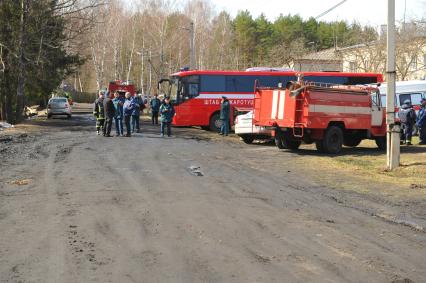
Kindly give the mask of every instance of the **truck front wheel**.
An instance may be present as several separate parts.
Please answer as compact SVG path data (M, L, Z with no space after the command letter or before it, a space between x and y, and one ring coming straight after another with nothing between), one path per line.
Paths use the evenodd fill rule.
M343 143L343 132L341 128L336 126L331 126L326 130L322 144L323 148L325 152L332 154L337 154L341 151Z

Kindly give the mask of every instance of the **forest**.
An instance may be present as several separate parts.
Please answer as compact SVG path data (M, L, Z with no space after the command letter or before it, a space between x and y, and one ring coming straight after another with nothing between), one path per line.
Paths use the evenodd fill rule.
M333 47L339 47L374 41L378 36L376 28L343 21L325 22L314 18L304 19L283 7L282 15L272 21L262 15L254 17L243 7L234 18L226 11L217 10L210 0L169 1L165 0L145 0L131 1L131 5L115 0L0 0L0 114L2 119L15 123L21 121L24 105L43 104L52 93L62 91L66 85L73 92L92 93L105 88L110 80L131 80L142 93L151 93L157 80L190 64L190 40L193 33L195 53L195 69L243 70L249 67L262 66L279 67L288 66L295 59L307 53ZM191 34L191 22L194 28Z

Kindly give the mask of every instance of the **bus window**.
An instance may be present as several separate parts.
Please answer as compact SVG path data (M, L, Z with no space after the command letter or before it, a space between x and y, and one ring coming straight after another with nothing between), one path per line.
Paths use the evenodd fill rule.
M349 76L305 76L304 78L306 81L317 82L336 84L347 85L364 85L374 83L378 82L376 77L371 77Z
M305 76L304 79L305 81L312 82L319 82L324 83L337 84L346 85L347 83L347 77L326 76L325 76Z
M256 78L259 82L259 86L264 87L277 87L280 82L284 87L287 83L287 82L293 80L293 81L296 80L296 77L284 76L261 76Z
M198 96L199 94L199 76L186 76L188 77L183 77L181 80L181 91L182 99L180 100L184 101Z
M347 81L343 84L350 85L365 85L375 83L377 83L377 77L363 77L359 76L353 77L350 76L345 78L346 80Z
M226 88L225 80L225 76L221 75L205 75L200 77L200 88L201 92L225 92Z
M231 75L226 77L226 91L229 92L253 92L254 90L254 83L257 78L256 76L242 76L234 75L236 76Z

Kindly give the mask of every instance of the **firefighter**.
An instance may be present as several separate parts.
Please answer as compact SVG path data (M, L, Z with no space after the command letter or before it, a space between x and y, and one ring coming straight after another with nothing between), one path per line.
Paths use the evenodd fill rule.
M167 97L164 99L164 103L160 106L159 110L161 117L160 116L161 124L161 129L160 127L161 133L161 137L164 137L165 128L167 128L167 136L170 137L171 135L171 124L175 111L171 103L170 104L170 99L171 98Z
M416 114L411 104L411 100L405 100L398 113L400 119L401 125L401 143L405 143L407 145L411 145L411 143L413 128L416 122Z
M105 119L104 112L104 103L103 105L104 98L104 94L101 90L99 93L99 97L95 100L94 104L93 115L95 116L96 120L96 125L97 135L101 135L100 134L101 129L103 131Z
M222 122L220 131L220 135L228 136L229 132L230 114L230 105L229 101L226 96L222 96L221 106L220 115L220 119Z
M131 135L131 117L133 110L133 109L135 106L132 100L130 92L126 92L125 97L126 100L125 101L123 107L123 111L124 119L126 127L126 137L130 137Z
M158 116L161 103L160 98L159 100L158 95L156 92L153 99L151 99L150 104L152 120L152 125L158 125Z
M111 96L107 96L104 100L103 102L104 106L105 120L105 124L103 130L103 136L107 137L111 137L111 133L112 123L113 120L115 115L115 111L114 104L112 100L112 94L111 92Z
M426 145L426 98L422 98L421 103L421 108L419 111L417 119L416 124L419 130L419 133L420 145Z

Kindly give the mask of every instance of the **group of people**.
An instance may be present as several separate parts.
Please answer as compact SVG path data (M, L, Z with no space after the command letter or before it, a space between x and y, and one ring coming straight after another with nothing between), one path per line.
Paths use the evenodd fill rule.
M131 92L126 92L124 97L120 96L119 92L110 93L101 91L94 104L93 114L96 119L96 127L97 135L101 134L105 137L112 137L111 133L113 121L114 121L116 132L116 137L123 136L130 137L132 133L140 133L140 114L146 107L147 102L139 95L132 96ZM162 102L158 97L156 93L150 103L152 125L158 125L158 117L160 114L161 129L161 133L162 138L166 133L170 138L171 134L171 123L175 112L169 97L166 97ZM124 134L124 125L126 129L126 134Z
M421 108L417 115L411 104L410 100L405 100L398 113L401 124L401 144L411 145L413 131L415 126L417 126L419 135L420 145L426 145L426 99L422 97L421 104Z

